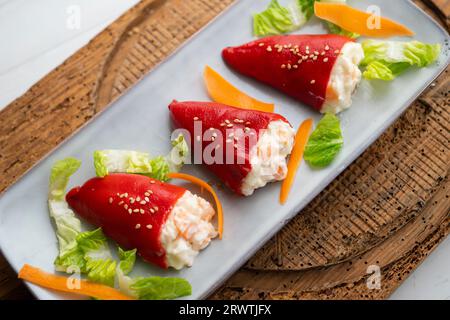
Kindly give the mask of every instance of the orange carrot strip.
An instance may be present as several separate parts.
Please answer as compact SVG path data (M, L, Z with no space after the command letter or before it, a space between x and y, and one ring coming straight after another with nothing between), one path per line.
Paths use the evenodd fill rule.
M208 66L206 66L204 70L204 80L209 94L212 100L216 102L240 108L268 112L274 112L274 104L265 103L255 99L242 92L227 81L218 73Z
M218 221L218 228L219 238L222 239L223 231L223 212L221 203L216 193L212 187L206 182L194 176L182 173L169 173L168 176L169 178L174 179L186 180L199 186L203 189L203 188L210 192L214 199L216 204Z
M413 36L415 33L405 26L387 18L381 17L375 17L371 14L351 7L345 4L329 3L325 3L316 1L314 4L315 15L320 18L331 22L348 31L356 33L364 36L377 37L406 36ZM379 19L380 23L380 28L370 28L369 21L374 18L375 19Z
M48 273L38 268L25 264L19 272L18 276L19 278L43 287L60 291L93 297L104 300L133 300L132 298L125 295L111 287L85 280L79 280L79 287L69 288L68 284L69 278Z
M286 202L291 188L297 171L300 165L303 155L304 150L310 133L312 128L313 123L313 119L306 119L300 126L296 134L295 139L293 150L290 157L288 164L288 172L286 177L281 186L279 202L283 204Z

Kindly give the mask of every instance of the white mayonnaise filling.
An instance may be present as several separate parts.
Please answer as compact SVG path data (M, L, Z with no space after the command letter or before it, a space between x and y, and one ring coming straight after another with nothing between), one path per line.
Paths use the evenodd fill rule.
M270 122L264 133L261 134L258 141L250 152L250 162L253 167L243 181L241 188L242 193L246 196L252 195L255 189L263 187L269 182L283 180L287 174L287 166L286 157L291 153L294 142L295 131L289 124L281 120Z
M176 203L168 217L167 221L162 228L160 237L162 245L166 252L166 258L169 266L179 270L186 266L192 266L194 258L198 255L199 251L207 247L213 237L217 237L217 232L210 222L215 213L213 208L210 203L202 198L194 195L187 190L180 199Z
M361 80L361 72L358 66L364 57L364 52L361 45L355 42L348 42L343 47L333 67L329 82L326 96L326 100L321 110L322 113L330 112L331 113L336 114L350 107L352 103L352 95Z

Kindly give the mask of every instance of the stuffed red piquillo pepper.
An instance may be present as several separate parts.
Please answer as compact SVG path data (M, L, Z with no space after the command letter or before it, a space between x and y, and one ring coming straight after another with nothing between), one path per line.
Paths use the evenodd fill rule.
M361 73L358 66L364 57L364 53L360 44L347 37L327 34L329 35L297 35L275 36L264 38L236 47L228 47L223 50L222 55L226 63L238 72L267 84L283 92L301 102L313 107L321 112L339 113L350 106L353 93L361 79Z
M145 260L164 268L173 267L177 269L192 265L194 259L200 250L204 249L217 234L213 226L210 222L215 213L210 203L181 187L162 182L142 175L117 173L108 175L102 178L93 178L86 182L83 186L74 188L67 194L66 199L68 203L78 215L97 227L101 227L104 233L124 248L131 249L136 248L140 256Z
M218 103L208 102L181 102L173 101L169 106L172 119L177 127L186 129L191 135L191 150L194 154L194 163L203 163L229 187L236 193L246 196L251 195L255 189L263 187L269 182L282 180L286 177L287 171L286 158L292 150L295 133L289 122L282 116L278 114L237 108ZM206 158L212 154L212 159Z

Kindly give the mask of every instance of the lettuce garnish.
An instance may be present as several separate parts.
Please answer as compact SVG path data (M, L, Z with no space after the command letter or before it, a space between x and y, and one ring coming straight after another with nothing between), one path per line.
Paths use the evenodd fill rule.
M314 2L319 0L294 0L288 7L281 6L277 0L272 0L266 10L253 15L253 31L254 35L259 37L263 36L283 34L299 29L314 15ZM359 35L347 31L327 21L327 25L330 33L342 35L353 38L359 37ZM332 2L345 3L347 0L321 0L323 2Z
M304 158L307 163L313 167L320 168L328 166L334 159L341 149L344 143L340 125L340 121L338 117L330 113L326 113L319 122L316 128L310 136L304 152Z
M49 213L55 224L56 230L56 234L58 241L59 253L55 261L56 270L65 272L69 271L73 272L79 270L85 270L85 261L82 253L78 248L76 239L81 230L81 225L80 221L69 207L64 198L67 185L71 176L77 171L81 164L80 161L74 158L68 158L56 162L52 168L50 175L48 201Z
M280 5L277 0L272 0L269 5L267 9L260 13L254 14L253 19L253 31L255 36L259 36L274 35L288 32L293 30L293 21L290 13L288 9Z
M180 134L177 138L172 141L172 149L166 157L160 156L153 158L147 153L143 152L124 150L103 150L94 152L94 164L97 176L103 177L110 173L128 173L143 174L158 180L164 181L168 180L168 173L178 171L186 161L189 149L184 137Z
M406 42L373 40L367 40L362 42L362 46L365 54L365 58L360 65L366 68L363 74L365 78L370 80L377 79L387 81L393 80L403 72L412 67L425 67L433 63L438 59L441 49L440 44L428 44L417 41Z
M111 286L114 286L116 267L117 263L112 256L107 241L107 239L100 228L95 230L81 233L77 236L77 243L80 250L81 251L86 262L86 266L85 271L89 280Z
M120 262L117 271L118 284L121 291L140 300L157 300L174 299L180 297L191 295L193 289L187 280L180 278L158 277L139 277L133 278L128 276L128 273L132 270L135 260L136 254L136 250L125 251L119 248L119 254Z

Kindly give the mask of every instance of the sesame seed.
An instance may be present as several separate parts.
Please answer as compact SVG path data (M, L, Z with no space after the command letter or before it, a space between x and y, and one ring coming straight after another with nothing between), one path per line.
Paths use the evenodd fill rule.
M261 47L264 46L264 43L259 43L260 48Z
M308 50L305 51L306 54L310 54L310 51Z
M232 125L231 123L226 126L230 128L233 127L233 123Z
M121 201L117 204L120 205L121 205L125 202L123 201Z
M142 226L140 224L136 224L135 229L138 229Z
M150 184L155 184L157 182L153 180L152 181L151 179Z
M145 205L146 203L145 199L144 201L143 199L140 203L141 205Z
M132 209L128 209L128 212L131 214L132 213Z
M324 58L323 61L324 62L328 62L329 59L328 58Z
M293 65L293 68L296 69L298 68L298 65L294 64L296 65Z
M141 199L138 195L136 198L137 203L138 202L142 200Z
M334 53L337 54L339 53L339 50L335 50Z
M128 193L125 193L124 196L125 197L127 198L128 197Z
M132 204L136 201L135 200L134 198L130 198L130 204Z
M126 203L124 206L125 209L128 209L128 205Z
M200 119L198 117L194 117L193 120L196 121Z
M159 209L158 205L157 207L156 205L154 208L155 211L158 211Z
M150 194L149 195L148 191L143 194L148 197Z
M226 118L225 123L229 124L231 122L227 119Z
M315 56L314 55L313 60L317 60L318 58L319 57Z
M291 67L291 64L289 63L288 62L287 67L290 71Z
M313 54L312 53L309 57L310 58L312 58L316 55Z
M135 213L140 211L138 210L140 209L134 209L133 212L135 212Z
M316 55L319 55L319 52L318 51L314 51L315 56Z
M331 48L327 45L325 47L326 52L327 51Z
M244 124L249 125L252 123L249 121L248 121Z
M311 84L315 84L316 81L315 80L311 80L310 84L311 82Z
M146 202L149 202L149 198L147 196L144 198Z
M325 51L322 51L321 54L323 57L325 55Z
M306 50L309 50L311 48L308 46L306 46Z
M153 194L153 191L151 190L147 190L147 191L149 194Z
M221 123L220 126L222 127L226 125L226 123Z
M140 213L143 214L145 213L145 210L144 209L140 209Z
M299 64L303 62L303 61L304 60L300 59L296 62Z
M149 225L146 225L147 230L148 229L152 229L152 225L151 224L147 224Z
M283 64L281 66L282 69L286 68L286 66L287 65Z
M277 51L280 52L283 50L282 46L281 48L280 46Z
M266 50L269 52L273 51L272 50L271 46L268 46Z
M230 134L227 136L232 137L234 136L234 132L230 132L232 133L228 133Z
M214 131L215 129L212 127L209 128L210 131Z
M153 213L156 211L152 208L150 208L150 212Z
M251 129L247 127L245 127L244 130L245 132L249 132Z

